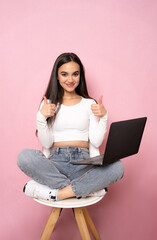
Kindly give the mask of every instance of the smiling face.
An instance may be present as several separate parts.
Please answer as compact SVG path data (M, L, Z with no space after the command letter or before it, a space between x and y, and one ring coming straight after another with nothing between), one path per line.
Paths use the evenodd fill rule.
M71 61L71 62L66 63L59 67L58 72L58 79L60 84L64 90L64 93L75 93L75 90L78 85L79 85L80 79L80 66L75 62Z

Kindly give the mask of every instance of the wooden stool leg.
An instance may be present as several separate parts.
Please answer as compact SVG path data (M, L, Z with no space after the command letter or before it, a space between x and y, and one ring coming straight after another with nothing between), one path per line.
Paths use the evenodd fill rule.
M89 240L91 239L89 234L86 222L84 216L83 212L83 208L74 208L75 217L77 222L78 227L82 238L82 240Z
M49 240L50 237L57 221L60 213L61 212L61 208L56 208L54 207L51 212L46 224L44 229L43 231L40 239L43 240Z
M95 240L101 240L99 235L93 222L86 208L84 206L83 211L84 215L87 225Z

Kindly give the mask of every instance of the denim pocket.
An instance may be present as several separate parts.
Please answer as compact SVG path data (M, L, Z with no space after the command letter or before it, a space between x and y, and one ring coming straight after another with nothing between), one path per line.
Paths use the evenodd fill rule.
M89 150L87 149L81 149L80 155L80 159L78 160L82 160L86 159L90 157L89 152Z
M64 151L62 151L58 148L53 148L51 151L50 156L50 160L52 160L54 162L60 163L58 162L63 163L69 161L68 154Z
M56 149L52 149L54 148L50 149L50 153L49 158L53 158L51 157L55 156L56 152Z

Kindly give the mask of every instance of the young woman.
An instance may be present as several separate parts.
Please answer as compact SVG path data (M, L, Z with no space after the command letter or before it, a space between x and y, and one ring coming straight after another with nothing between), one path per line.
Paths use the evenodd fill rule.
M31 149L26 149L20 152L18 156L18 166L23 172L33 179L26 184L24 188L25 194L31 197L53 200L60 200L76 196L78 198L94 194L97 195L103 195L106 187L111 184L119 180L123 177L124 169L122 162L118 161L107 166L79 165L74 165L73 162L99 155L99 147L102 143L104 139L107 127L107 121L108 117L107 112L102 102L102 95L97 103L89 97L85 79L84 68L78 56L73 53L64 53L59 56L55 62L46 92L37 115L37 135L43 147L43 152Z

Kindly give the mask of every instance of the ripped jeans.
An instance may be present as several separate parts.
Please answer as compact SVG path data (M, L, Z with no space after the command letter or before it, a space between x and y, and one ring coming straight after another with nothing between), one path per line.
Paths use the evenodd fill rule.
M78 161L89 158L89 151L87 148L67 147L62 148L52 148L49 158L46 158L42 152L37 150L31 149L25 149L20 152L18 156L18 161L17 163L19 167L23 172L34 180L40 183L48 186L53 189L61 189L71 184L72 190L77 197L86 197L89 193L97 191L102 189L116 182L122 178L124 174L124 168L123 164L120 160L107 166L80 165L74 165L73 162Z

